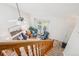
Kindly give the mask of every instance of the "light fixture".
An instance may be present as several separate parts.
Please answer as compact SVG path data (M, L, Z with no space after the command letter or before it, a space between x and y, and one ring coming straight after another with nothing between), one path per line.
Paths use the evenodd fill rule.
M24 19L21 15L18 3L16 3L17 9L19 16L18 21L23 21Z

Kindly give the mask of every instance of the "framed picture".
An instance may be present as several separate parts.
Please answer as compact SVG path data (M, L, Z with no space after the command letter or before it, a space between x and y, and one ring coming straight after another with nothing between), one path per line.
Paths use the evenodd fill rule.
M11 36L11 39L14 40L14 39L17 40L17 36L19 36L22 32L21 27L18 25L14 25L16 26L12 26L8 28L8 30Z

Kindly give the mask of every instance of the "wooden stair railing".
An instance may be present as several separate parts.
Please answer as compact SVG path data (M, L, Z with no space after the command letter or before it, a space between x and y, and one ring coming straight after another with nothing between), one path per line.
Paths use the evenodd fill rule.
M10 40L12 41L8 40L10 41L5 40L7 41L3 41L1 42L0 40L0 55L3 56L1 55L5 56L7 56L5 55L9 56L13 53L12 57L13 55L16 56L44 56L52 47L53 49L53 40L38 40L34 41L22 40ZM8 54L9 54L10 55L8 55Z

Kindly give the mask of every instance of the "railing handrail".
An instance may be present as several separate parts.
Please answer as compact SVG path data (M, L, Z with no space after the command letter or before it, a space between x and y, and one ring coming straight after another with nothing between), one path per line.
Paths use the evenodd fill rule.
M52 40L32 40L28 39L30 40L4 40L0 41L0 45L12 44L17 43L25 43L38 42L43 42L50 41L54 41Z
M20 47L25 47L29 45L31 46L36 44L36 45L41 43L43 44L44 43L45 46L45 42L47 46L49 46L51 48L53 46L53 44L50 44L53 43L53 40L30 40L30 39L29 40L5 40L5 41L0 41L0 50L9 49L9 48L15 48L16 49ZM50 43L50 42L52 42ZM49 42L49 43L48 43ZM44 48L44 47L43 47ZM40 50L40 49L39 49Z

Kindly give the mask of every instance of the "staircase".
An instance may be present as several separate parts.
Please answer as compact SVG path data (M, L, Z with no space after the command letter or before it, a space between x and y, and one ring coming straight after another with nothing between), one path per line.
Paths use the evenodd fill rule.
M65 50L61 47L62 43L61 41L55 40L54 40L53 44L53 48L48 51L47 56L63 56L63 52Z
M8 40L10 41L7 40L5 41L0 41L0 55L3 56L44 56L48 54L49 53L50 54L52 54L48 52L51 50L54 50L52 49L53 47L53 40L29 40L31 41L25 40Z

